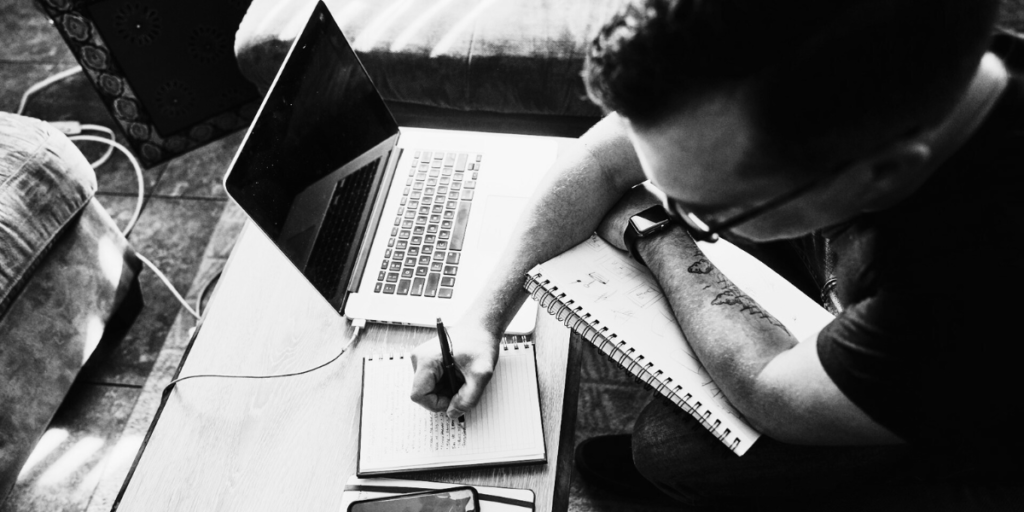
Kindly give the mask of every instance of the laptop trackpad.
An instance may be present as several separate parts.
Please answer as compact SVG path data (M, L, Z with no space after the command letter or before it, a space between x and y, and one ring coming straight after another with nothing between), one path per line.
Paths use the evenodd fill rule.
M502 251L511 241L509 237L526 206L528 199L523 197L517 197L494 195L489 195L484 205L484 217L480 225L483 232L478 245L483 251L491 253Z

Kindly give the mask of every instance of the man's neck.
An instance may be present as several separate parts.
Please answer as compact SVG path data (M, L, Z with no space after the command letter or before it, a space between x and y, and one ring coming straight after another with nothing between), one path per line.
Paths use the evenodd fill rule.
M994 107L1008 83L1009 77L1006 69L1001 60L991 53L987 53L983 58L966 92L945 119L929 133L929 144L932 150L932 157L927 168L929 174L935 170L959 149L977 131Z

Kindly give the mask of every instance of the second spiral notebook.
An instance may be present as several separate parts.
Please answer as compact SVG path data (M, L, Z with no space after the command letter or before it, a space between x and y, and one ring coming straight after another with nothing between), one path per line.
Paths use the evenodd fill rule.
M607 355L616 363L695 418L736 454L742 455L759 436L733 407L705 370L692 350L658 284L646 268L594 235L576 247L532 269L527 276L526 288L541 306ZM833 317L771 270L741 250L724 241L701 247L706 256L735 284L780 321L799 339L812 335Z
M464 425L450 419L443 413L433 413L413 403L409 398L413 374L410 359L405 355L377 356L364 358L361 428L357 475L364 476L427 469L443 469L459 467L544 462L546 457L540 406L534 343L521 340L517 337L506 337L501 346L500 356L492 378L477 406L467 414Z

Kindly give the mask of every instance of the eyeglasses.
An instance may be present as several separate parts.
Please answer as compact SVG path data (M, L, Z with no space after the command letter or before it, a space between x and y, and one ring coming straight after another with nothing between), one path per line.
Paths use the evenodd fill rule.
M689 233L695 240L714 243L720 238L719 234L769 211L780 207L800 196L834 175L826 175L826 177L813 180L781 195L764 202L749 209L719 222L708 223L702 220L677 201L649 181L643 184L650 193L659 199L670 218L688 229Z

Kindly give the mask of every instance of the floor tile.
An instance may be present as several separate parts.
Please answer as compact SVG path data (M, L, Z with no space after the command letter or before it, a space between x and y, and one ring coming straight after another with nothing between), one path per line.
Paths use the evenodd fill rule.
M0 111L15 113L19 105L23 93L32 85L70 66L60 66L55 64L31 62L0 62Z
M233 201L229 199L225 207L222 215L207 246L204 257L227 259L248 218L242 209Z
M135 454L124 447L121 434L142 390L137 388L83 384L79 382L72 388L22 473L14 489L0 508L0 512L48 512L60 510L84 510L101 478L107 464Z
M153 261L167 276L179 291L186 293L199 269L202 253L224 206L224 201L152 198L147 203L139 223L129 238L136 251ZM147 267L140 276L145 306L124 340L116 347L101 348L105 357L93 359L84 371L82 378L90 382L141 386L145 381L163 345L180 305L163 283ZM122 206L113 209L119 212L116 217L125 217L124 197L102 196L101 201L120 202Z
M178 157L168 163L154 194L159 196L172 197L207 198L227 198L223 185L224 176L244 135L244 131L239 131Z
M33 1L21 0L0 0L0 61L41 62L73 62L73 56L58 32L50 23L49 18L33 5Z

